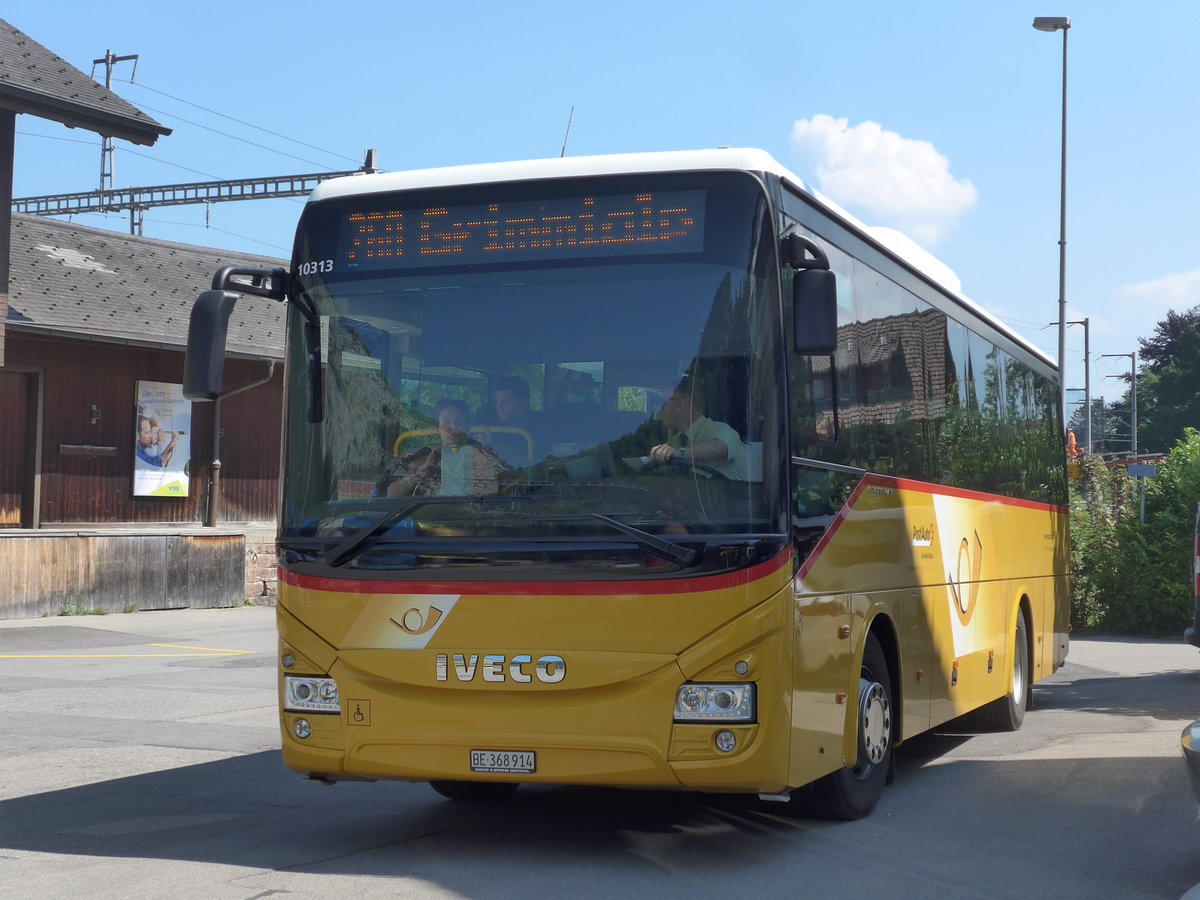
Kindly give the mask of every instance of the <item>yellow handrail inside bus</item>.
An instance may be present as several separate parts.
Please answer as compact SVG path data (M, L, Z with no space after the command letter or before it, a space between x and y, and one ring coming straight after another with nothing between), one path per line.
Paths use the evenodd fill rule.
M476 436L496 433L501 434L515 434L523 437L527 445L528 456L532 459L533 451L533 439L529 432L522 428L506 426L477 426L469 427L470 436ZM436 428L423 428L410 430L400 434L395 441L393 447L393 457L399 457L401 447L405 441L418 437L435 436L438 432Z

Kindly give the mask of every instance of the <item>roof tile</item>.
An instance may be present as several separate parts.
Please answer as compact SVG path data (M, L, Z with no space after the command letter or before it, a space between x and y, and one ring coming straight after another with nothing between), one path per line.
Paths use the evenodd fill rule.
M133 236L37 216L13 214L10 285L7 327L14 332L24 329L51 330L65 334L126 340L132 343L185 345L191 307L197 294L210 288L214 272L225 266L287 267L286 260ZM247 294L236 306L229 326L228 349L240 355L274 359L282 358L284 304ZM86 319L96 314L93 328L80 318Z

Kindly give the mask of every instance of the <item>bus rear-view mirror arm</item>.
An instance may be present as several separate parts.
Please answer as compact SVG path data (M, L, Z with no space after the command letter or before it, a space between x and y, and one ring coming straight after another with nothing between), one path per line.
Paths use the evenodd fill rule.
M246 293L282 301L288 298L288 272L282 268L261 268L228 266L221 269L214 275L212 289L199 294L191 312L185 361L183 396L193 401L213 401L255 385L259 382L222 390L223 372L229 319L240 295ZM317 422L323 419L323 397L319 353L319 338L315 311L305 305L297 304L308 325L310 344L309 362L312 393L310 405L310 421Z
M219 270L213 277L212 290L229 290L266 297L277 300L283 300L287 295L288 272L282 268L266 268L227 266Z
M791 233L783 239L783 256L789 266L796 270L792 283L793 329L793 352L804 355L833 355L837 345L837 305L836 278L830 267L828 257L815 242L797 233Z
M185 358L183 392L187 399L195 401L214 401L222 396L222 382L229 320L239 295L233 291L221 290L207 290L198 296L191 310Z
M837 345L837 300L836 277L831 269L827 255L815 242L797 232L783 237L782 256L789 266L796 270L792 283L793 352L800 355L829 356L832 385L832 404L833 439L836 443L840 437L838 406L837 370L834 356Z
M194 401L213 401L223 396L222 383L229 320L240 294L247 293L279 300L285 300L288 275L286 269L226 266L214 275L211 289L200 294L194 304L190 316L184 368L184 397Z

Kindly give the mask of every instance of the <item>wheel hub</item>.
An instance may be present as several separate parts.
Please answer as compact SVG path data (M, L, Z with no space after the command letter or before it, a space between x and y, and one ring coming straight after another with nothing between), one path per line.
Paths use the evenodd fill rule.
M863 678L860 682L859 720L859 756L858 769L867 766L873 767L882 763L886 757L890 744L892 728L890 702L886 692L880 683L867 681Z

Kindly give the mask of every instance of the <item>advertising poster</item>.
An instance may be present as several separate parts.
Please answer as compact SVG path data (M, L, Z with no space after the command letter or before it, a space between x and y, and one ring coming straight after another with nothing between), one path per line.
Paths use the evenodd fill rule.
M187 497L189 491L191 416L191 402L183 398L182 385L138 380L136 384L136 426L133 495L144 497Z

